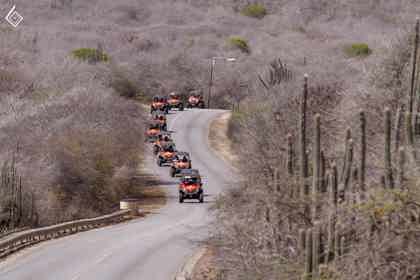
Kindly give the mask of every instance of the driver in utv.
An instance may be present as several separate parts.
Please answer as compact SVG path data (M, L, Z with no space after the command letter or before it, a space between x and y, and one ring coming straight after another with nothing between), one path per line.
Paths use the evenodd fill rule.
M178 151L173 160L170 167L169 172L170 176L173 177L178 177L180 174L182 177L181 171L186 169L190 169L191 167L191 160L189 154L190 153L179 151Z
M176 155L176 153L175 144L171 143L170 143L161 147L161 148L158 154L157 161L158 166L162 166L165 164L172 162L172 161Z
M179 203L183 203L185 199L198 199L200 203L204 203L204 193L202 188L202 184L200 175L196 174L190 174L192 175L183 176L179 185Z

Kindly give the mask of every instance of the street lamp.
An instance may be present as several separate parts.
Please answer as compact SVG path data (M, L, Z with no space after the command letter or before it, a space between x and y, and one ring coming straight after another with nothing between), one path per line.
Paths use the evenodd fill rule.
M211 58L210 73L209 91L208 94L208 108L210 108L211 93L213 84L214 70L216 60L223 60L227 62L235 62L236 60L236 58L231 58L233 57L228 58L224 57L213 57Z

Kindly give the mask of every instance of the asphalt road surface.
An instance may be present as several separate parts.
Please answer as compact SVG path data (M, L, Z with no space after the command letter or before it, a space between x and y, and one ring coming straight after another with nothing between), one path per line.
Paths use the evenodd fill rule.
M168 115L169 129L174 131L174 137L177 149L190 152L192 160L193 168L198 168L203 177L204 187L206 195L204 205L192 200L182 204L178 204L177 187L177 180L169 177L168 167L158 168L153 157L148 158L147 168L158 174L163 181L168 194L168 202L158 213L125 223L89 231L42 243L13 255L0 263L0 280L7 280L120 280L172 280L175 274L193 252L199 241L205 237L209 230L208 225L211 219L208 209L217 194L230 183L234 175L233 170L210 150L208 144L208 130L211 121L221 115L225 111L217 110L203 110L193 109Z

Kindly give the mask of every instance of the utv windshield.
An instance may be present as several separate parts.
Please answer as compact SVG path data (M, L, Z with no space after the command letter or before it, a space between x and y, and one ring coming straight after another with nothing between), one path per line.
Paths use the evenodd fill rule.
M182 181L182 183L187 184L194 184L198 183L199 180L197 179L199 178L193 177L189 178L184 178Z
M148 127L151 129L158 129L159 127L159 125L157 124L153 124Z

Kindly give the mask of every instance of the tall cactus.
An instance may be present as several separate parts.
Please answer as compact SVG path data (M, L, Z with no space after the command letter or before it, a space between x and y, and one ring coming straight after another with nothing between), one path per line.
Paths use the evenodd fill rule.
M385 183L386 187L391 189L394 188L393 176L392 172L391 151L391 112L389 108L385 108L384 112L385 116L384 122L385 132L385 149L384 153L385 169Z
M335 162L333 162L331 168L331 175L330 173L331 180L330 188L331 186L331 194L330 192L332 204L336 209L338 202L338 174L337 167Z
M314 142L313 153L313 174L312 191L312 195L314 200L313 207L313 219L316 220L317 218L317 209L318 205L317 198L319 192L320 178L320 167L321 163L320 146L320 139L321 135L320 128L320 115L316 113L315 120Z
M416 152L414 146L414 137L412 124L411 120L412 118L412 114L409 112L407 112L405 116L405 127L406 139L406 143L409 149L410 155L412 160L415 161L417 157Z
M349 128L346 129L345 144L345 150L343 163L340 180L341 182L344 180L346 169L347 171L347 165L346 167L347 162L349 145L349 142L351 138L351 129Z
M307 145L306 138L306 128L307 108L308 86L308 76L309 75L305 74L304 79L304 86L303 90L301 103L300 120L300 175L302 183L302 190L305 195L309 195L309 187L307 183L308 171L308 161L306 152L307 150L306 143Z
M10 164L6 161L3 165L1 172L1 185L0 187L3 193L2 201L0 203L2 203L4 208L8 210L9 214L8 229L12 229L22 223L23 213L23 196L22 181L17 171L15 158L13 158Z
M401 142L401 134L402 126L404 118L403 112L404 108L404 106L399 106L398 110L397 111L395 122L395 137L394 135L395 141L395 145L394 147L396 153L399 149Z
M304 229L299 229L298 234L298 246L300 253L300 254L304 255L305 250L306 246L306 230Z
M327 263L332 261L334 258L335 238L335 221L336 223L335 217L335 213L334 213L330 215L328 223L328 235L327 233L328 238L328 242L326 256L326 261Z
M287 138L287 166L288 174L292 176L294 173L294 151L292 135L288 133Z
M406 163L405 156L405 151L404 147L401 147L399 150L398 168L398 172L397 181L400 188L403 188L404 184L405 176L404 171L405 173L405 161Z
M341 256L346 254L347 253L346 250L347 249L346 246L346 240L345 236L341 236L340 243L339 242L340 248L340 254Z
M312 271L313 279L318 279L319 277L319 271L320 257L320 253L321 243L320 245L321 238L321 234L320 223L316 222L313 229L312 233L313 237L312 246L313 244L312 257Z
M364 111L360 111L359 115L360 123L360 151L359 160L360 160L358 176L359 182L359 186L361 190L365 191L365 180L366 160L366 118L365 113Z
M312 279L313 265L313 242L312 229L307 229L306 231L305 252L306 250L305 257L305 272L303 278L303 280L308 280Z
M353 155L353 140L351 139L349 139L347 147L347 157L345 163L346 170L344 171L343 180L342 184L343 184L342 190L346 193L349 189L350 180L352 175L352 171Z
M334 247L334 258L336 261L341 254L341 245L340 247L341 238L340 234L337 228L337 224L335 225L334 240L335 240Z
M415 29L414 46L412 64L411 82L410 86L409 107L409 111L412 115L413 113L413 106L415 95L415 81L417 62L417 56L419 44L419 42L420 20L418 18L416 21ZM415 114L411 116L415 116L417 114Z
M320 155L320 179L319 188L321 192L325 193L326 191L326 186L327 182L326 175L326 162L325 155L323 150L321 150Z
M280 173L279 168L274 168L273 175L273 182L274 190L278 192L280 191L280 186L279 181Z

